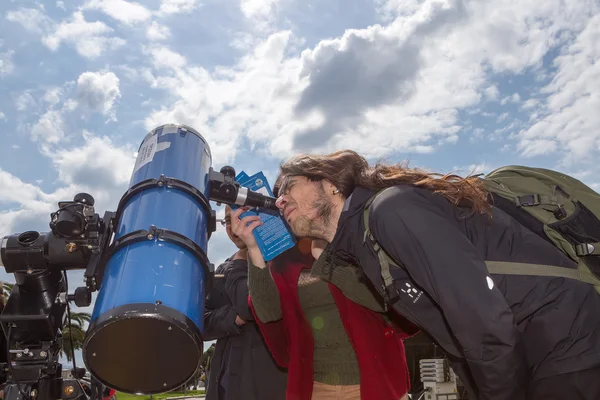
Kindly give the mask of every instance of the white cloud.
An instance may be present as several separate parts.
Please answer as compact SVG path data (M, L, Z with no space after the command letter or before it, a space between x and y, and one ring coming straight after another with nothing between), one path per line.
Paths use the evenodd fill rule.
M455 165L452 169L452 171L462 176L482 174L486 174L490 172L494 169L489 163L483 162L484 163L472 164L465 166L460 167Z
M524 138L519 141L518 147L524 157L531 157L550 154L557 150L557 143L552 140L539 138L532 139L528 139Z
M56 166L59 181L67 185L73 185L79 187L87 187L92 186L102 190L108 190L121 188L129 182L135 160L132 156L134 148L128 147L118 147L109 137L98 137L84 130L83 134L84 144L73 148L57 150L52 158L52 162Z
M35 141L40 141L45 144L58 144L65 136L66 126L63 113L61 110L49 110L43 114L36 124L35 123L31 130L31 138Z
M40 118L33 125L25 124L24 129L29 132L32 140L39 143L43 152L49 152L56 151L56 146L71 139L72 135L66 135L71 131L71 127L67 122L70 114L77 109L85 116L93 113L97 113L107 116L109 120L116 121L116 113L114 107L121 94L119 86L119 80L113 72L87 72L81 73L77 80L74 94L75 98L69 98L72 82L67 82L61 87L54 87L46 90L43 96L39 96L44 103L36 102L31 91L26 91L17 99L16 106L19 111L26 111L38 106L43 110Z
M61 98L62 93L62 89L60 87L56 87L47 90L43 97L43 100L47 103L49 107L53 107L59 103Z
M43 34L49 30L54 25L52 20L41 11L37 9L29 8L20 8L19 10L7 12L6 19L12 22L19 23L27 30L33 33Z
M29 225L33 222L44 219L48 220L49 214L52 210L52 205L48 200L48 196L37 186L24 182L20 179L7 171L0 169L0 185L3 189L0 193L0 204L7 205L19 204L19 208L6 209L0 213L0 237L14 232L24 225Z
M160 70L164 69L169 70L177 70L183 68L187 63L186 58L180 54L166 47L154 46L144 50L151 55L152 63L155 68Z
M458 111L476 106L484 98L500 98L498 88L488 83L493 73L522 73L528 68L538 68L547 50L565 40L563 31L577 31L588 17L590 10L578 3L570 3L565 8L559 0L535 4L508 0L492 2L429 1L415 2L399 11L395 2L385 6L396 17L390 25L347 30L340 38L320 41L314 48L304 50L300 56L288 56L293 36L288 32L278 32L271 35L231 68L219 67L213 73L189 63L166 47L151 50L155 71L143 73L151 86L168 91L175 99L173 103L153 112L146 122L148 127L165 120L185 122L214 134L214 140L223 155L233 155L235 145L245 136L253 143L264 142L268 153L281 157L300 151L328 151L341 147L354 147L374 157L386 156L394 151L433 152L439 145L456 141L461 128ZM503 102L521 102L520 94L512 93Z
M531 109L536 107L540 102L539 100L534 98L530 98L523 103L521 107L523 109Z
M509 117L509 113L508 112L504 112L497 118L496 122L499 123L503 122L504 121Z
M25 90L16 100L15 103L15 107L20 111L24 111L30 108L35 106L37 103L33 96L31 94L29 90Z
M15 176L1 169L0 170L0 185L3 189L0 193L0 203L18 203L23 200L34 201L34 200L38 201L42 199L43 193L39 188L33 185L25 183Z
M3 78L10 74L14 71L14 64L12 58L14 54L14 50L9 50L4 52L0 52L0 78Z
M82 138L85 144L69 148L56 148L45 153L51 160L57 170L59 187L50 193L44 192L39 186L24 182L15 176L0 169L0 185L3 189L0 193L0 204L21 204L18 208L10 209L0 212L0 236L27 229L37 229L41 226L47 226L50 212L56 210L56 203L60 200L71 200L76 193L83 192L89 193L96 199L96 211L114 210L120 197L127 187L135 161L132 156L133 148L129 146L119 146L107 137L98 137L84 130Z
M148 27L146 33L149 40L153 41L157 41L164 40L170 37L171 35L169 27L161 24L154 20Z
M516 103L520 102L520 95L517 93L512 94L514 95L504 97L501 101L501 105L505 105L509 103Z
M160 5L159 14L163 15L167 15L179 13L188 13L192 11L197 7L197 0L162 0Z
M56 51L63 41L73 44L80 55L90 59L94 59L100 56L108 50L119 48L125 44L125 40L117 37L108 37L114 30L102 22L98 21L92 22L87 22L84 17L82 11L76 11L68 22L63 22L56 27L53 32L43 37L42 41L50 50Z
M19 23L27 30L42 36L42 43L52 51L56 51L60 46L64 42L74 45L78 53L84 57L91 59L97 58L109 49L114 49L124 45L126 41L117 37L111 37L110 35L114 30L102 22L98 21L92 22L87 22L84 17L83 12L79 10L73 13L70 19L57 24L40 10L22 8L16 11L11 11L7 13L7 20L14 22Z
M83 7L83 9L94 9L99 10L118 21L126 24L131 25L148 21L153 13L140 3L123 0L89 0Z
M77 107L77 102L65 97L73 83L68 81L61 87L51 87L44 90L26 90L16 99L15 104L16 109L24 115L28 115L35 116L40 115L34 123L29 123L23 121L19 122L19 129L28 134L33 141L39 143L41 149L48 149L49 147L69 140L67 134L69 130L66 119L69 113Z
M546 154L559 151L563 154L565 163L590 161L597 162L597 156L600 152L600 112L600 99L597 94L600 93L600 49L597 44L600 33L600 14L587 21L587 25L576 38L554 62L557 71L552 80L542 91L549 95L543 106L544 115L530 127L519 134L519 146L524 155L539 154Z
M22 8L16 11L11 11L7 13L7 20L14 22L19 23L27 30L42 36L42 43L52 51L56 51L60 46L64 42L74 45L78 53L83 56L91 59L96 58L103 54L106 50L117 48L125 44L124 39L109 36L114 30L102 22L98 21L92 22L87 22L81 10L74 12L69 20L57 24L40 10Z
M279 0L240 0L240 6L243 13L247 18L264 18L269 16L273 11L277 4L278 4Z
M66 9L64 3L65 2L58 0L60 1L56 1L56 7L61 9L65 11L66 11Z
M0 121L7 121L7 118L3 112L0 112Z
M213 75L201 67L188 66L184 56L178 56L166 48L156 48L149 50L152 57L151 61L162 75L148 77L156 87L166 90L177 99L173 104L154 111L146 120L146 127L150 129L166 121L186 123L200 131L211 144L214 159L225 161L230 160L235 156L236 148L246 129L270 113L277 114L281 107L289 109L291 104L284 98L274 93L279 87L281 79L285 77L293 78L298 69L292 67L299 62L293 60L283 63L283 52L289 37L289 31L272 36L250 56L244 58L234 70L218 68ZM279 100L277 109L272 109L274 96ZM266 133L269 138L275 133L271 131Z
M497 100L500 94L498 87L495 85L491 85L484 90L484 93L487 98L491 100Z
M107 116L112 120L116 120L116 116L114 110L115 103L121 96L118 77L112 72L85 72L77 79L76 97L78 104L83 110L91 112L97 112Z

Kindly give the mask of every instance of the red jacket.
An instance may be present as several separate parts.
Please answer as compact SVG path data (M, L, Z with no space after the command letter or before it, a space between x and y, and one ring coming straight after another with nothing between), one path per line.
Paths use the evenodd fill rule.
M408 334L396 328L390 327L384 320L381 315L347 299L337 287L329 283L329 287L335 301L346 332L355 351L359 363L361 398L365 400L398 400L409 391L410 382L404 349L403 340L416 332ZM282 273L278 273L269 262L270 270L279 292L283 318L277 322L261 323L256 314L250 298L248 302L267 345L279 365L288 369L287 400L311 400L313 386L313 355L314 345L312 331L302 311L298 296L298 281L301 270L312 266L305 262L292 262L287 264Z

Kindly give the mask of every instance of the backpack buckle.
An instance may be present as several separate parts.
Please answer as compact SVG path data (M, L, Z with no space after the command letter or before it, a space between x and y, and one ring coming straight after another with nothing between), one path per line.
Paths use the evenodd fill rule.
M400 295L398 291L394 286L393 283L392 285L386 286L384 284L384 299L385 303L390 305L390 306L396 303L399 299Z
M554 217L558 220L562 220L563 219L567 216L567 212L566 211L562 205L559 205L557 209L553 212Z
M582 244L577 244L575 247L576 255L580 257L587 256L595 252L595 248L592 244L586 243L580 243Z
M537 194L529 194L531 195L518 196L515 198L515 202L517 207L526 206L536 206L541 204L540 196Z

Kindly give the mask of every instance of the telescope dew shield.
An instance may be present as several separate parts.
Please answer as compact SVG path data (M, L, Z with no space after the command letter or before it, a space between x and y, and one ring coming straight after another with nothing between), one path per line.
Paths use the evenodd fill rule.
M83 348L84 362L92 374L105 385L119 391L134 394L155 394L175 389L191 378L199 366L203 352L202 332L206 281L210 273L206 252L208 239L214 228L214 214L209 204L209 172L212 160L209 146L198 132L184 125L163 125L148 133L140 146L129 189L122 199L117 210L114 242L108 252L104 274Z

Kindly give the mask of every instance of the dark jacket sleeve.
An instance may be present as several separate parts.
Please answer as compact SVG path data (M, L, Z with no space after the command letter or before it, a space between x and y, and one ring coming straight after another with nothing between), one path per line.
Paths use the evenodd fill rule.
M249 321L254 319L254 317L248 303L249 290L248 289L248 265L246 260L236 260L232 266L225 271L225 290L233 307L241 318L245 321Z
M479 392L479 400L524 400L528 379L528 373L524 349L520 334L516 328L514 316L504 297L492 282L483 259L469 240L450 218L455 218L450 207L446 209L432 201L434 194L413 188L398 187L390 190L377 199L373 205L370 223L374 235L389 255L403 264L413 281L439 305L448 326L460 344Z
M241 333L241 329L235 322L236 316L238 315L235 309L231 305L227 305L214 310L207 310L204 315L204 331L203 338L205 341L216 340L224 337L237 335Z
M241 334L241 328L235 322L236 316L238 315L227 296L224 279L219 279L214 281L214 286L205 299L204 326L204 340L215 340L225 337ZM225 274L228 269L229 261L217 267L215 274Z

